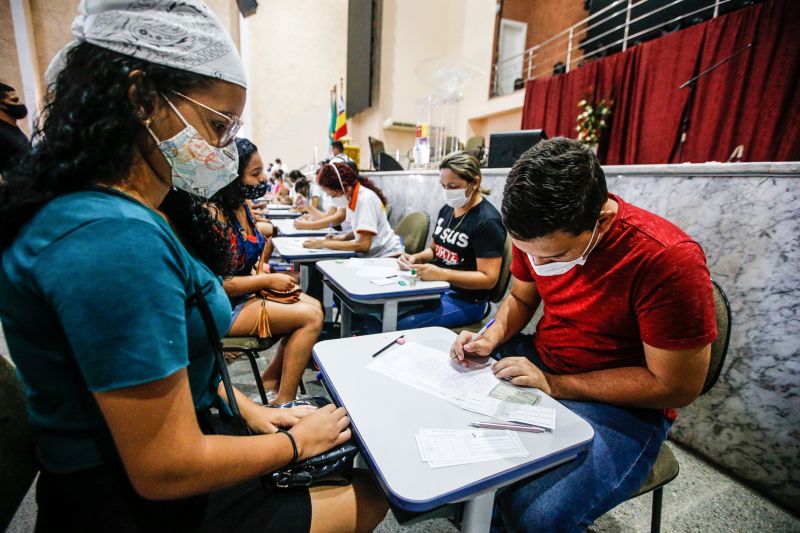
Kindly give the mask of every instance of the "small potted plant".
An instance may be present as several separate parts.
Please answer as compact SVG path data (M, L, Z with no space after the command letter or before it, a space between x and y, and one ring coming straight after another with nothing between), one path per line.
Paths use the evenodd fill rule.
M589 103L585 98L578 103L578 106L581 111L577 117L577 140L587 145L596 153L602 131L607 127L608 119L614 102L603 99L593 105Z

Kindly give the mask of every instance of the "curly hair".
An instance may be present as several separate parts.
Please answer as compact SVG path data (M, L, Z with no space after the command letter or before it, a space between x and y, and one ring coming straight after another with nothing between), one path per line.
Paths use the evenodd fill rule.
M0 250L7 248L23 226L49 201L64 194L84 189L94 184L113 185L121 183L127 178L138 152L137 142L148 133L143 126L139 111L129 97L130 86L135 86L144 113L152 113L159 94L172 90L183 92L208 87L214 82L212 78L140 60L84 42L68 52L65 66L49 89L48 101L34 130L32 150L15 166L4 174L4 180L0 184ZM209 217L203 217L201 213L202 201L189 195L185 197L173 192L181 201L176 203L187 210L179 213L171 209L166 214L177 228L181 228L187 217L195 225L190 232L187 225L181 237L216 273L229 247L222 247L222 236ZM142 75L132 78L130 74L138 70Z
M342 162L325 163L317 172L317 184L333 190L343 190L336 172L337 169L343 185L347 187L352 187L359 183L374 192L378 197L384 206L388 205L388 201L378 186L371 180L355 172L352 168ZM336 171L332 166L336 166Z
M238 138L235 140L239 157L239 161L237 175L236 179L213 195L209 200L210 204L218 208L222 213L227 221L229 221L236 217L236 212L241 206L245 204L246 197L244 179L246 169L253 156L257 152L257 148L252 142L245 138Z
M168 192L159 209L167 215L176 233L184 244L194 255L208 266L216 276L228 275L233 255L227 228L214 217L209 209L209 204L202 198L174 187Z

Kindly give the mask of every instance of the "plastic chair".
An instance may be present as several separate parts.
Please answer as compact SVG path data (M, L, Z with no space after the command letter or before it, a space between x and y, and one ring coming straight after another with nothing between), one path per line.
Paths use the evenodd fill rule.
M485 148L485 138L482 136L474 136L468 139L465 150L468 154L473 155L480 162L484 156Z
M267 350L281 340L282 336L276 336L263 339L256 336L244 336L242 337L226 337L222 339L223 347L223 352L234 353L243 353L247 358L251 367L262 404L267 405L268 401L256 360L259 356L259 352ZM303 381L301 380L299 386L300 392L305 395L306 391Z
M21 382L18 378L14 366L0 355L0 531L5 531L30 487L39 469L34 443L28 422Z
M653 495L651 522L651 533L660 533L663 502L663 487L676 478L679 472L679 465L673 453L668 444L664 442L654 465L646 480L636 493L630 497L633 498L652 491ZM731 308L725 292L716 282L712 280L714 295L718 336L711 346L711 351L709 368L701 394L704 394L715 385L719 377L727 355L731 333Z
M411 212L403 217L397 225L394 232L401 237L403 241L406 253L413 254L421 252L425 247L430 224L430 218L428 214L421 212Z

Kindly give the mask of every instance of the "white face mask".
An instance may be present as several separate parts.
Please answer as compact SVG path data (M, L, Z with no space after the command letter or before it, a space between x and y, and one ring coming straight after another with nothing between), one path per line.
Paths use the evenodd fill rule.
M588 244L581 256L574 260L563 262L552 262L541 265L536 265L534 258L531 254L527 254L535 273L540 276L551 276L564 274L577 265L583 265L585 264L589 254L594 248L602 235L602 233L598 235L598 240L593 244L594 237L598 227L599 221L595 225L592 235Z
M341 196L331 198L331 205L337 209L341 208L343 209L348 207L349 202L347 198L343 195Z
M236 178L238 170L238 151L234 141L222 148L211 146L183 116L172 103L164 96L165 100L182 121L186 127L170 139L159 141L148 125L146 127L171 167L172 172L172 184L176 187L196 195L209 198Z
M464 207L468 202L470 198L466 193L467 189L443 189L444 200L447 205L455 209Z
M332 206L338 209L343 209L348 207L349 201L345 195L345 193L340 196L336 197L331 197L331 202ZM335 164L331 163L327 163L332 167L336 174L341 187L343 192L344 193L345 189L339 172Z

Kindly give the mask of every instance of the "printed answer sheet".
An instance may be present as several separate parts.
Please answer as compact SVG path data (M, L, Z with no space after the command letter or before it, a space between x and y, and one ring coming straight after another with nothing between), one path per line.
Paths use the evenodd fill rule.
M447 400L458 405L470 395L486 396L499 383L488 366L475 370L462 367L452 362L449 353L429 348L415 342L408 342L401 346L396 345L377 357L366 367L372 370L378 372L423 391Z
M529 455L517 434L511 431L484 430L478 429L467 430L437 429L420 429L419 434L415 435L422 460L428 463L431 468L438 468L513 457L524 457Z

